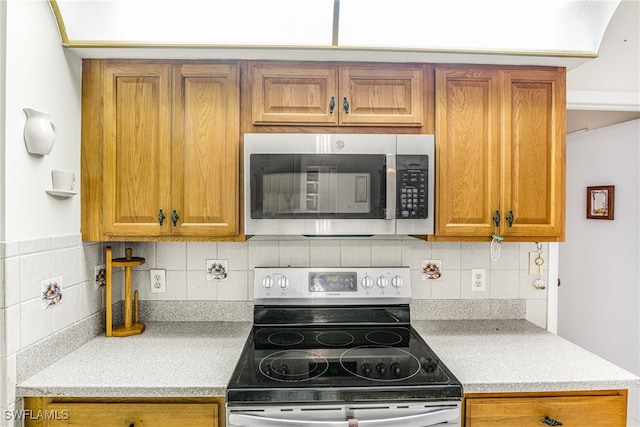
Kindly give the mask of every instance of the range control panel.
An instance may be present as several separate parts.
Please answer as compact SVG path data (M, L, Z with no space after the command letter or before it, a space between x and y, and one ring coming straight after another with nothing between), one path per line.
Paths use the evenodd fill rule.
M327 267L319 268L297 267L256 267L254 281L254 300L255 304L284 305L298 304L303 305L354 305L377 304L398 304L409 303L411 295L410 271L408 267Z

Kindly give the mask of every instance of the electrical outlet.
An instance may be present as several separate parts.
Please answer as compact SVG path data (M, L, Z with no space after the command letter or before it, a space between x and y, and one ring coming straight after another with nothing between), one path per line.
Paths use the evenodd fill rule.
M150 271L151 293L166 293L166 279L165 270L161 269L154 269Z
M486 291L486 269L471 269L471 291Z

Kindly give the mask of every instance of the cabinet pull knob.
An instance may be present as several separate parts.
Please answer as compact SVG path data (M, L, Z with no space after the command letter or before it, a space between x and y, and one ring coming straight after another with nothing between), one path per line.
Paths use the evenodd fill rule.
M344 97L343 102L343 107L346 114L350 113L349 112L349 103L346 97Z
M549 416L545 416L542 420L542 423L551 426L562 426L563 424L562 422L558 421L548 417Z
M513 213L511 209L506 217L506 219L509 225L509 227L512 227L515 218Z
M162 209L159 209L158 216L158 221L160 226L164 225L163 224L163 222L166 217L164 214Z
M172 214L171 219L173 223L174 226L176 226L179 219L180 218L177 213L175 209L174 209Z
M134 427L136 426L132 423L128 426L130 427Z
M335 106L335 97L332 96L329 105L329 113L332 114L334 110Z
M495 213L492 218L496 227L498 227L500 223L500 219L501 219L499 210L496 210Z

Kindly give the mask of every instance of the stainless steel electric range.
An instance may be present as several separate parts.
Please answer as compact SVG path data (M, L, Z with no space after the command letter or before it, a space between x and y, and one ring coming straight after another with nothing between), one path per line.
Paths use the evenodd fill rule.
M461 425L461 400L463 393L461 384L411 326L409 304L411 297L410 271L407 267L341 268L256 268L254 284L254 325L227 388L227 426L232 427L421 427L441 425L451 427Z

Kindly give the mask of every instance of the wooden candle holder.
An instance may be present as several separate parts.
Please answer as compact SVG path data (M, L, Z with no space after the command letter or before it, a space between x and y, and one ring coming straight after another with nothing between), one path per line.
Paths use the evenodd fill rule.
M133 257L131 248L125 249L125 258L120 258L112 259L112 251L111 247L107 247L105 256L106 260L106 289L105 293L106 317L106 336L124 337L128 336L137 335L143 332L145 328L145 324L138 322L138 294L137 290L133 295L134 311L132 309L132 273L133 267L144 264L145 258ZM124 323L113 327L112 322L112 267L124 267L125 271L124 288Z

